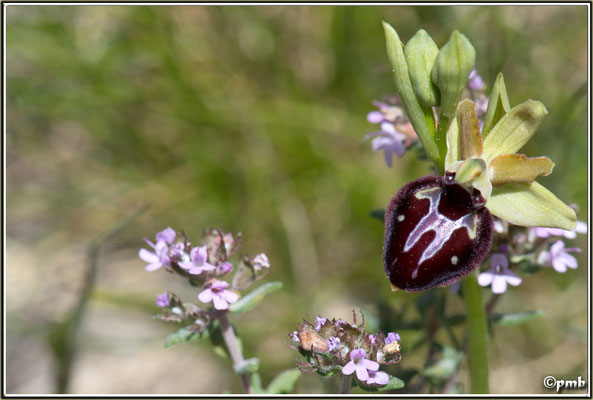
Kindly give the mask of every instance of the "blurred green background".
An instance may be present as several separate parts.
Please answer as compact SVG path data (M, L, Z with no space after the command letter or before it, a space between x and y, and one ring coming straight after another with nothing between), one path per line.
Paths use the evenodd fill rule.
M352 308L362 308L371 322L380 301L397 310L414 302L421 294L391 293L382 265L383 226L369 211L382 208L402 184L429 172L428 165L407 154L388 170L381 154L372 152L363 135L375 128L364 119L374 100L394 91L380 21L390 21L404 41L424 27L441 47L455 28L466 34L477 50L476 68L490 86L499 71L503 71L512 106L530 98L543 101L550 113L524 151L529 156L547 155L557 164L552 175L538 180L567 202L579 205L578 219L587 220L587 7L583 6L424 6L414 7L240 6L6 6L7 247L6 282L7 338L7 393L52 393L57 362L48 343L49 332L73 310L82 291L92 240L148 204L148 210L100 248L96 284L79 332L80 347L73 360L69 390L74 393L216 393L241 390L227 361L216 356L207 345L191 343L164 349L161 342L177 327L152 319L155 295L167 289L195 302L196 291L161 270L148 274L137 254L143 239L170 225L195 239L205 227L243 233L245 254L267 253L273 266L267 280L281 280L285 286L256 309L234 320L244 343L245 357L261 357L264 384L280 371L294 366L295 352L286 346L287 336L303 318L311 320L318 314L350 320ZM587 358L587 253L578 254L580 268L561 275L550 269L525 278L521 286L509 289L496 309L507 313L543 308L547 316L518 327L498 328L491 343L491 386L494 393L547 393L541 383L545 375L585 375ZM403 336L403 368L422 366L423 352L405 353L419 333L392 328ZM298 393L330 391L336 383L308 374L299 380ZM454 298L448 304L452 312L463 310L460 299ZM585 236L571 243L587 250ZM458 377L466 384L466 363Z

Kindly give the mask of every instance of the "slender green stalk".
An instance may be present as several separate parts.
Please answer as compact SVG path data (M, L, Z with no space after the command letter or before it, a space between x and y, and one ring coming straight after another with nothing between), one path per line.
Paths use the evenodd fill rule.
M341 389L341 394L349 394L350 392L352 377L351 375L346 375L342 374Z
M217 318L219 322L223 338L232 360L234 369L245 361L241 351L236 335L224 311L217 314ZM249 376L246 374L239 374L239 378L242 386L245 393L249 394L253 393L249 380Z
M462 281L462 288L465 307L469 343L468 352L471 387L472 394L489 394L488 346L487 339L487 328L486 311L482 299L482 292L477 280L477 270Z

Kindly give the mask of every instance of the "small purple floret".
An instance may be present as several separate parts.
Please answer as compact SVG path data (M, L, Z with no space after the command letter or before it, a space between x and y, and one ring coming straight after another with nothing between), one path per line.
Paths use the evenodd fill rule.
M157 295L156 301L156 305L159 307L163 308L164 307L169 307L171 303L170 302L170 297L168 292L164 292L164 293Z
M205 290L198 295L199 300L204 303L212 302L215 309L220 310L228 309L229 304L235 303L239 298L238 294L232 291L228 290L229 285L226 281L214 280L205 285Z

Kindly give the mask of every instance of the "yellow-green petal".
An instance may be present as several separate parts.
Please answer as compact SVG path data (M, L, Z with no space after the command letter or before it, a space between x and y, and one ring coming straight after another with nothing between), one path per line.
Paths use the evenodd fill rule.
M491 91L482 129L482 135L484 139L490 131L503 116L511 109L504 81L503 74L499 73Z
M539 176L546 176L550 174L555 164L547 157L541 157L529 158L522 154L505 154L497 157L493 159L489 166L489 174L491 181L494 186L499 186L508 183L531 183Z
M458 121L456 116L452 121L447 132L446 137L447 147L447 151L445 159L445 169L447 169L454 163L461 160L460 149L460 131Z
M459 104L457 112L457 118L459 122L460 136L460 156L462 160L481 156L483 149L483 143L478 120L475 113L475 105L470 99L466 99Z
M513 108L501 118L484 140L484 150L482 158L488 163L498 156L505 154L513 154L522 148L528 140L532 137L541 121L548 113L542 102L531 100L527 100Z
M486 205L492 214L512 224L523 226L560 228L571 231L576 225L576 215L574 211L559 199L551 192L536 182L530 184L510 183L493 189L492 194Z

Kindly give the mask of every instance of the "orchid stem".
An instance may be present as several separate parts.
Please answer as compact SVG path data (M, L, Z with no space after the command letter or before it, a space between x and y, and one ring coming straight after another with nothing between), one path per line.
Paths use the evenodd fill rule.
M487 327L486 312L482 298L482 291L477 280L477 272L474 272L462 281L462 288L465 307L469 343L468 352L471 394L489 394L489 389L488 350L487 335Z
M350 392L352 377L351 375L346 375L342 374L341 391L340 393L343 394L349 394Z
M219 322L223 338L230 355L235 370L245 361L241 351L236 335L225 313L221 312L216 315ZM246 374L239 374L239 376L244 392L251 395L253 392L249 382L249 376Z

